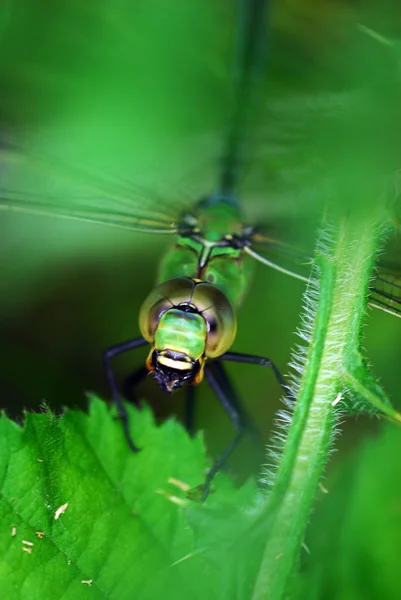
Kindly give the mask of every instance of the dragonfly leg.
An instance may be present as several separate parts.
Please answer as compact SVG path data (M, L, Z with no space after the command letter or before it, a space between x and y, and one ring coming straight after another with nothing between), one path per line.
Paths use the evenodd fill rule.
M257 429L244 408L243 402L232 383L223 365L219 360L214 361L209 361L208 366L214 373L215 376L218 377L225 394L230 400L231 405L235 407L235 410L239 413L241 420L245 427L253 442L260 444L261 442Z
M132 451L136 452L139 450L135 445L131 437L129 430L129 425L128 416L119 394L117 385L113 371L110 362L115 356L147 344L146 340L141 337L120 344L112 347L106 350L103 355L103 362L108 382L112 395L113 400L118 410L123 427L124 434L126 438L128 445Z
M260 356L241 353L231 352L227 352L218 358L219 360L223 360L235 362L241 362L249 364L254 364L271 368L278 382L281 386L285 394L288 399L293 399L290 389L280 372L273 362L268 358Z
M194 437L195 431L195 405L197 392L196 387L192 385L188 385L186 389L185 410L185 427L191 437Z
M132 404L138 404L138 399L133 391L137 384L144 379L148 375L148 371L145 365L143 365L137 370L132 373L124 380L122 388L123 392L123 396Z
M219 372L214 369L215 365L205 365L205 376L210 386L216 395L219 401L230 418L237 431L236 435L234 439L216 460L207 475L203 487L202 503L206 499L209 493L211 483L216 474L222 467L225 462L238 444L245 430L245 426L241 414L229 397L226 392L224 380L220 379Z

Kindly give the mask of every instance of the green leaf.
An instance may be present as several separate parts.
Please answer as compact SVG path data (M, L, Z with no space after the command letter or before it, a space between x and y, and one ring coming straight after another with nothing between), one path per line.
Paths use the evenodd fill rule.
M307 564L302 579L304 589L301 597L307 599L326 600L342 598L349 600L382 598L387 600L399 598L399 559L401 552L401 512L400 508L401 486L401 465L399 458L401 451L400 428L387 424L381 428L381 435L367 441L332 473L325 485L325 493L320 495L320 502L307 537L307 543L310 553L305 559Z
M150 600L156 598L233 598L234 590L238 591L237 598L246 598L256 558L246 540L257 515L261 497L251 481L238 491L225 475L217 475L215 489L204 505L186 499L186 486L193 487L202 483L207 465L201 435L193 441L176 421L170 419L158 428L149 409L128 407L134 439L143 450L133 455L127 446L119 423L104 403L92 397L88 415L78 411L68 411L59 419L49 412L42 414L27 414L23 429L3 415L0 421L0 462L1 484L0 511L1 536L0 549L0 579L3 598L26 600L37 598L97 598Z

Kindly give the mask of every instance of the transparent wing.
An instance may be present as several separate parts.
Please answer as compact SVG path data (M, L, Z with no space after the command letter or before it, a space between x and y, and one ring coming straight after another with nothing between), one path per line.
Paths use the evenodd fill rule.
M168 205L165 200L123 179L107 176L70 164L44 154L30 153L26 148L8 147L0 151L0 209L72 219L150 233L176 233L182 208L172 208L172 202Z
M401 318L401 272L394 270L386 266L379 267L377 276L371 288L371 295L370 304L374 307L393 315Z
M274 269L287 275L305 282L309 281L308 272L308 267L311 263L311 259L312 253L308 259L307 253L281 241L268 236L264 236L260 234L256 234L253 238L252 246L244 248L246 252L255 259L269 267Z
M177 233L183 206L166 200L124 179L108 176L63 161L43 153L31 153L26 148L8 145L6 149L0 149L0 209L91 222L148 233ZM253 236L251 246L245 250L258 261L287 275L308 282L311 259L314 252L281 241L282 236L291 239L289 235L284 236L257 231ZM377 276L371 288L370 304L376 308L401 318L401 272L381 262L378 267Z
M128 229L140 232L153 233L176 233L178 224L173 220L168 220L159 215L150 214L141 216L132 212L109 209L102 210L99 205L101 201L96 198L92 201L100 207L91 207L88 203L88 199L74 200L70 206L65 206L63 202L56 199L42 195L26 194L20 192L4 191L0 189L0 209L4 209L40 215L65 218ZM104 195L102 200L108 197Z
M298 226L300 220L297 220L294 229L294 224L287 220L276 219L275 222L255 228L250 237L251 247L246 249L247 253L260 262L291 277L298 279L305 282L309 281L311 261L313 257L314 237L317 227L310 225L310 238L305 239L296 236L296 232L304 228Z
M308 282L308 272L314 252L308 252L259 232L254 235L254 242L247 252L257 260L268 266L297 279ZM380 261L377 268L377 274L370 288L369 304L373 307L397 317L401 319L401 270Z

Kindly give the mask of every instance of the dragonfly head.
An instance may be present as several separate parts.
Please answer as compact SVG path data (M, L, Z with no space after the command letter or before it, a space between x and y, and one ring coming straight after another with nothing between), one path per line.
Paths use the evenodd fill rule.
M161 389L168 393L174 392L185 384L197 385L202 381L205 362L207 358L217 358L227 351L234 339L236 330L236 322L234 312L226 296L214 285L201 281L188 278L177 278L166 281L159 285L149 294L141 308L139 322L142 335L153 346L145 365Z
M207 331L207 325L202 315L198 314L195 309L191 310L189 306L184 305L167 309L160 317L154 336L153 346L146 364L147 368L161 389L167 393L171 393L179 389L182 385L192 383L199 384L203 376L203 368Z

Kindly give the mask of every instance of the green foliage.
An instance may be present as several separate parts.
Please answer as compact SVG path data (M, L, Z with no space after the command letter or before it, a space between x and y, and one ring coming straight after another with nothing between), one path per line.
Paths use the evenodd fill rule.
M234 589L245 599L244 587L249 584L249 566L254 559L250 548L244 556L243 549L250 526L258 512L256 504L260 496L251 482L238 491L225 476L219 476L206 506L190 501L179 485L195 486L203 481L206 464L202 439L190 440L185 431L173 419L156 428L149 408L138 410L129 406L133 436L143 451L134 455L128 449L119 423L100 400L91 398L89 415L69 409L59 420L51 413L27 414L23 429L3 415L0 421L0 471L1 475L0 526L1 531L0 572L2 596L10 600L29 600L35 598L105 598L151 600L155 598L232 598ZM56 518L57 510L64 506L66 510Z
M399 558L401 551L401 516L400 505L401 483L401 464L398 458L401 451L400 429L387 424L380 428L378 435L369 439L350 451L348 460L342 463L330 474L319 495L319 502L306 539L309 554L303 557L304 568L299 583L303 590L299 597L308 600L329 600L337 598L346 598L350 600L367 600L379 598L390 600L399 598Z
M328 210L333 227L317 250L315 270L306 294L301 333L305 346L294 353L298 377L293 383L296 406L279 419L273 469L265 477L274 488L270 496L261 495L250 482L237 491L227 477L219 475L205 506L171 481L172 477L196 490L207 466L200 437L193 442L173 420L155 428L150 411L130 409L134 440L144 449L136 456L129 454L119 425L100 401L92 399L89 416L70 410L59 420L50 413L27 416L24 430L3 417L0 423L1 521L0 590L7 599L55 598L195 598L280 600L301 587L305 598L386 598L398 593L395 576L399 526L396 514L398 430L390 432L345 469L345 482L330 492L308 537L307 524L340 420L348 413L381 412L399 420L383 388L369 369L361 344L368 289L384 227L388 225L387 206L375 204L398 162L399 62L391 59L384 27L381 44L365 28L375 23L376 7L356 15L339 4L282 3L274 16L269 67L265 85L267 99L252 167L257 174L243 194L244 206L266 219L285 216L287 232L313 231L316 217ZM176 207L212 189L224 115L231 13L223 3L191 3L191 9L161 1L89 5L81 2L35 3L19 0L2 7L0 80L7 93L1 102L2 115L27 135L28 156L53 155L63 164L82 167L85 184L123 182L135 196L136 205ZM21 397L77 398L67 387L75 379L75 392L93 381L76 365L99 364L100 349L137 332L135 321L139 306L153 284L159 241L88 229L31 221L9 221L4 217L2 254L14 258L3 262L0 302L7 314L42 299L44 320L28 311L19 329L47 341L48 365L28 335L16 341L5 326L2 375L24 392ZM239 320L238 350L270 355L281 367L288 358L287 350L295 324L294 288L261 269ZM52 193L67 199L82 190L62 177L39 172L29 159L13 180L21 192ZM239 383L249 405L254 397L256 420L268 430L272 394L265 386L265 376L250 368ZM211 437L220 440L226 423L201 398ZM102 285L95 290L83 266L93 256L108 266L98 272ZM391 356L399 340L388 350L388 335L378 332L372 343L377 355ZM305 538L313 551L307 571L295 580ZM126 256L116 287L114 255ZM61 299L46 310L51 289L59 290ZM192 181L190 193L175 183L183 175ZM79 279L65 283L71 269L84 269ZM65 291L82 286L75 305ZM63 341L50 316L61 315ZM398 362L393 357L393 383L398 393ZM380 7L381 25L391 20ZM200 161L210 159L211 168L198 167ZM65 512L55 519L55 512L68 502ZM356 25L366 21L364 34Z

